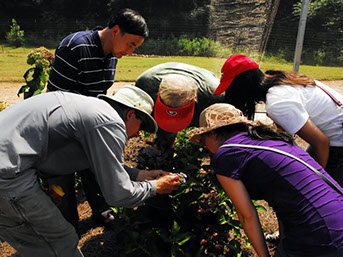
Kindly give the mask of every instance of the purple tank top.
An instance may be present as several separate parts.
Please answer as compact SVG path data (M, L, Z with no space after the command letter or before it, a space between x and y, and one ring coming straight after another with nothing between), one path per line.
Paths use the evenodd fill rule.
M316 174L304 165L292 158L266 150L260 150L235 147L219 149L215 154L213 159L214 173L242 181L247 189L251 198L256 200L263 199L271 206L284 226L285 237L283 244L286 251L293 254L303 256L314 256L339 250L343 250L343 195L338 193L328 185ZM307 152L295 145L293 146L282 141L270 140L258 140L250 138L245 132L229 138L224 144L242 144L268 146L290 153L303 160L318 170L339 186L322 167L309 156Z

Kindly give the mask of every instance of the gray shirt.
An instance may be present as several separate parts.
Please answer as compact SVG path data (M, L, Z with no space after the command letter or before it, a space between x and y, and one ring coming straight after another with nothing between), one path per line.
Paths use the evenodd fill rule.
M0 195L17 196L30 193L37 184L37 174L44 176L49 176L69 174L88 168L94 173L106 201L109 205L129 207L138 206L156 193L156 183L152 181L136 182L132 181L138 174L138 169L124 169L123 153L127 138L125 123L118 113L111 105L104 101L96 98L58 91L39 95L25 100L8 108L0 113Z

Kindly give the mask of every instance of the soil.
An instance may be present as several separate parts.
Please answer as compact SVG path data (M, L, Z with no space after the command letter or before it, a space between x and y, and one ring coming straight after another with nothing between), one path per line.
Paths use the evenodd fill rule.
M91 218L92 212L83 194L82 189L80 189L78 193L79 202L78 207L80 222L80 228L81 236L79 245L85 257L97 257L116 256L116 243L114 231L93 224ZM0 82L0 101L4 100L10 105L17 103L23 99L22 96L18 97L17 92L24 83L8 83ZM275 214L265 201L259 201L258 203L264 206L268 211L267 213L259 212L261 223L266 233L271 235L279 230ZM143 139L139 138L129 140L125 150L125 163L133 166L135 157L137 154L139 149L145 146ZM11 246L5 242L0 242L0 257L14 257L19 256ZM333 88L337 91L343 94L343 80L339 81L326 81L325 83ZM111 95L122 86L133 83L121 82L117 82L109 90L108 94ZM276 247L276 241L272 239L268 241L268 246L272 253ZM245 248L245 256L257 256L251 248Z

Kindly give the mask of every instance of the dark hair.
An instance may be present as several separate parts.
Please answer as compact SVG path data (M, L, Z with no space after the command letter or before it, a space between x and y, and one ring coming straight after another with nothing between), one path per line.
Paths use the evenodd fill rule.
M305 76L291 71L271 70L266 71L265 74L258 68L257 69L249 70L236 76L225 92L225 101L233 105L242 111L245 116L252 120L256 110L256 103L263 101L264 103L266 100L266 95L270 87L281 85L299 86L305 86L309 85L314 86L315 84L314 80Z
M293 145L294 143L293 137L289 134L283 131L273 127L262 124L256 125L251 125L244 123L239 123L230 125L220 127L214 130L217 135L219 139L225 140L239 133L247 132L250 137L254 139L263 140L280 140L288 143Z
M290 71L272 70L268 70L265 72L265 76L262 82L262 86L266 91L267 92L269 88L280 85L299 86L306 86L308 85L315 86L315 84L314 80L308 77L295 72Z
M255 104L265 99L265 94L262 92L261 83L264 77L263 72L258 68L243 72L236 76L230 85L225 92L225 102L229 103L233 105L237 108L241 110L245 116L252 120L254 118L255 110Z
M148 37L149 33L148 27L146 22L144 18L137 12L131 9L125 8L127 9L122 9L114 15L112 19L109 22L107 27L112 28L116 25L118 25L120 29L122 34L128 33L131 34L141 36L144 38Z

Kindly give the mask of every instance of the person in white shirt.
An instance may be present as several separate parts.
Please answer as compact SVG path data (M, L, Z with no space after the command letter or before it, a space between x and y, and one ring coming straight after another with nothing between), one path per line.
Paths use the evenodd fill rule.
M255 112L255 104L261 102L265 102L267 115L280 127L289 133L298 135L309 144L308 150L317 162L342 186L343 182L343 111L339 104L343 101L342 95L320 82L308 77L294 72L275 70L269 70L264 73L260 70L258 64L251 60L246 55L234 55L227 59L222 68L222 72L221 83L213 94L219 94L225 92L226 101L241 109L245 115L252 119Z

